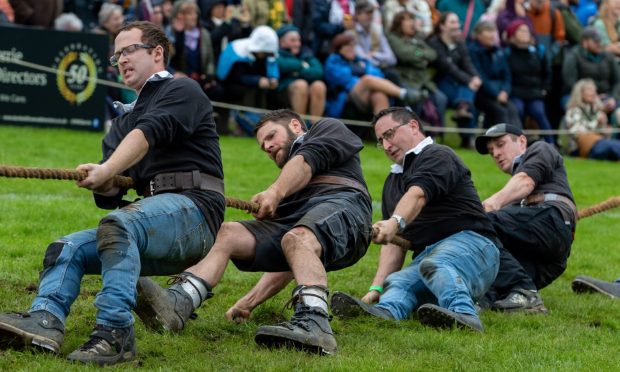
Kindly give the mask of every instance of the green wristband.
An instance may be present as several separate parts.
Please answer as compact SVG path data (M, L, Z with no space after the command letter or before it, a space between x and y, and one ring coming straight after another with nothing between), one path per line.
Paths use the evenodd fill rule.
M374 290L380 293L381 295L383 292L383 288L382 286L374 285L372 286L370 286L369 291L370 292Z

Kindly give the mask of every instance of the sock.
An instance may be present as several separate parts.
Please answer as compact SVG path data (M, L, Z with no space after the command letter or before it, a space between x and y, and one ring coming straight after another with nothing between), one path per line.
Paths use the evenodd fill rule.
M404 99L406 97L407 93L407 89L403 88L400 88L400 92L399 97L400 99Z
M317 307L328 313L327 301L328 293L327 287L312 285L314 286L307 286L301 285L296 287L293 291L293 296L299 296L302 303L308 306L313 307Z
M205 300L213 296L213 294L211 291L211 286L207 282L200 278L188 272L181 273L181 275L184 280L180 283L181 288L191 297L193 303L194 309L198 308Z

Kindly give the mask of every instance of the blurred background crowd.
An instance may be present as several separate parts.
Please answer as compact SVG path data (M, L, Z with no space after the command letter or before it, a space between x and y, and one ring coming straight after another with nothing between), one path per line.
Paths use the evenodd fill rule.
M429 126L442 127L449 121L461 128L489 127L502 121L526 128L567 129L571 134L560 142L557 135L545 134L539 138L555 145L567 154L598 159L620 160L620 140L600 131L617 125L620 99L620 0L211 0L63 0L0 0L0 25L42 27L74 32L91 32L108 35L112 54L115 33L125 22L147 19L163 28L173 44L169 71L176 76L187 76L197 81L212 101L266 109L289 107L301 114L367 120L375 113L392 105L409 105ZM250 134L258 113L215 107L219 134ZM107 100L108 117L116 116L113 101L130 102L136 95L128 90L109 88ZM472 148L472 134L461 133L461 147ZM117 70L110 66L106 74L109 80L120 81ZM368 135L358 128L359 136Z

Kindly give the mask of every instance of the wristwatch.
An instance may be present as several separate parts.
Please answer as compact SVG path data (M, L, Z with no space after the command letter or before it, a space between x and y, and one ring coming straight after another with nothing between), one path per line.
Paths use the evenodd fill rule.
M391 218L395 219L398 225L398 231L399 233L403 231L405 229L406 225L406 223L403 217L399 215L395 214L394 214L389 218Z

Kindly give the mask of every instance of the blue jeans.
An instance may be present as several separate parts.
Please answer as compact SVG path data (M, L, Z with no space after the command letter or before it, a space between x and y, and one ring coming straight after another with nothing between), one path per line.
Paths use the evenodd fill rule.
M376 306L388 310L396 320L405 319L422 304L431 302L455 312L478 316L473 300L484 295L495 279L499 268L499 251L493 242L487 238L472 231L467 230L452 235L428 247L415 258L410 265L399 271L391 274L385 280L385 290Z
M525 100L515 97L511 97L510 99L518 110L519 116L522 122L524 122L525 113L526 114L530 115L538 124L541 130L548 130L552 129L547 117L543 99ZM543 136L545 142L552 144L556 143L552 135L547 134Z
M44 269L41 275L38 294L31 306L30 311L47 310L65 323L72 304L79 294L81 278L86 274L102 274L102 288L94 300L97 310L96 323L115 328L129 327L134 321L131 311L136 305L136 284L140 275L168 275L180 272L206 255L213 244L214 236L200 210L189 198L179 194L167 193L144 199L112 212L102 219L98 228L77 232L60 239L49 246L44 259Z
M588 158L600 160L607 160L616 161L620 160L620 140L610 139L601 139L595 143L588 154Z
M440 90L445 94L448 99L448 104L451 106L458 106L458 104L465 103L472 107L473 107L474 103L475 92L470 89L467 85L463 85L452 78L448 76L440 80L437 85Z

